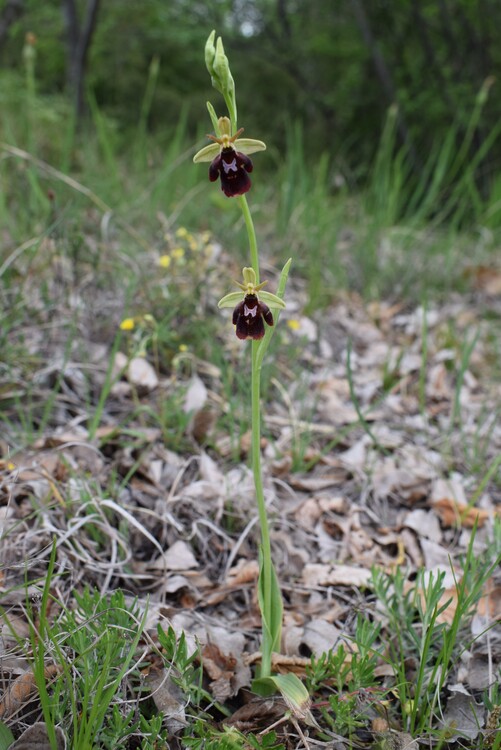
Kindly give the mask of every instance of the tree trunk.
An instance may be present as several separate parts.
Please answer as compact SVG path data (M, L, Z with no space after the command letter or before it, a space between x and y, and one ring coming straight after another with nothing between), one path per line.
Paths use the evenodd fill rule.
M354 15L363 38L371 54L374 66L384 92L389 104L398 103L398 94L389 67L388 67L374 35L364 8L364 4L359 0L351 0ZM403 112L399 108L397 114L397 123L398 131L401 141L408 146L411 157L415 163L418 161L417 156Z
M85 87L85 75L89 49L96 26L100 0L87 0L86 14L83 25L79 19L75 0L62 0L62 7L66 28L67 50L67 86L73 97L77 122L81 120L85 107L84 95Z
M9 29L12 25L23 13L25 9L24 4L24 0L7 0L0 15L0 50L8 38Z

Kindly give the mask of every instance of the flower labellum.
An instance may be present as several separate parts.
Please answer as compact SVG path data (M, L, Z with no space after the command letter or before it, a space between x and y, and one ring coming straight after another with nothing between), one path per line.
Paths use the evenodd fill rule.
M265 335L265 322L272 327L274 323L273 315L269 307L282 309L286 306L282 299L269 292L261 291L266 282L256 285L256 276L253 268L243 268L244 284L236 282L244 293L243 301L240 292L232 292L221 299L218 304L218 308L233 307L237 303L234 308L232 321L236 328L236 334L238 338L244 340L248 338L259 340Z
M239 137L244 129L240 129L232 136L230 135L231 129L229 118L221 117L218 121L220 136L208 136L214 143L201 149L192 159L196 163L210 160L209 175L210 182L215 182L220 176L221 182L221 187L226 196L231 197L245 194L251 188L251 181L248 175L253 169L253 164L247 154L266 149L266 145L261 141Z
M226 196L231 197L244 194L251 188L251 181L247 173L251 172L253 168L252 160L249 157L230 146L222 149L220 154L213 160L209 168L209 178L212 183L221 177L221 187Z
M264 336L265 330L263 319L269 326L273 326L273 316L269 307L258 299L257 294L246 294L245 298L234 308L232 321L236 328L236 334L238 338L244 340L248 338L256 339L260 339Z

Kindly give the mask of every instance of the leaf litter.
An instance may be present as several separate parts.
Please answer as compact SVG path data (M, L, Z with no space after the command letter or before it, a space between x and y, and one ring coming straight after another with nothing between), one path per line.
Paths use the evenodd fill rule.
M95 586L104 594L120 586L148 607L147 630L153 639L157 623L185 633L193 652L199 643L208 690L216 702L232 705L235 726L258 727L256 709L239 704L238 698L250 687L252 658L258 653L260 620L256 594L258 531L247 432L239 427L248 405L231 406L221 369L194 352L160 361L148 351L131 357L125 340L115 356L112 382L95 433L89 431L90 420L106 382L111 347L121 319L124 299L106 294L99 307L109 333L88 324L94 302L90 289L65 277L64 290L53 285L55 304L67 308L69 319L40 336L49 316L37 294L30 298L35 279L28 271L22 282L38 324L26 330L22 321L8 333L13 351L26 351L24 362L4 366L0 380L0 405L6 418L0 445L1 605L21 638L25 631L23 583L45 576L52 538L57 543L57 592L71 608L74 587ZM285 599L282 667L303 676L309 659L350 640L357 612L381 618L372 590L372 568L404 573L407 591L413 589L418 568L445 574L442 623L454 618L463 559L475 525L475 554L483 555L501 512L499 457L501 453L501 363L492 321L501 311L499 289L451 297L446 303L412 309L391 301L366 304L355 294L340 294L317 320L296 313L307 303L300 284L290 290L293 313L284 312L266 403L263 444L265 495L272 522L273 553ZM463 737L475 739L489 717L478 696L500 676L501 633L491 627L501 620L501 573L495 570L472 615L472 645L462 656L445 699L442 726L455 726L448 741ZM156 701L177 729L186 722L182 699L161 669L148 677ZM7 716L28 672L10 671L5 657L15 640L2 626L3 692L0 715ZM218 346L234 376L246 382L246 349L223 337L226 323L221 319ZM196 303L201 316L216 316L217 290ZM393 728L373 732L373 740L397 743L408 735ZM32 439L27 440L22 404L29 405ZM178 413L157 420L165 402ZM178 419L175 435L165 424Z

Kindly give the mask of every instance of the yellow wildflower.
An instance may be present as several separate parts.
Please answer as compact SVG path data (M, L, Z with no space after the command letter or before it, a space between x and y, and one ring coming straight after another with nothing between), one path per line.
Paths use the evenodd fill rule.
M185 344L180 344L179 346L179 350L180 352L184 352L188 351L188 346Z
M181 247L177 247L172 250L172 254L171 252L173 258L178 261L184 258L185 252L183 248Z
M129 331L133 330L135 326L135 322L134 318L126 318L120 322L120 329L124 331Z
M287 321L287 325L291 330L295 331L299 330L300 326L300 322L296 319L292 318Z
M184 227L179 227L176 231L175 233L176 237L181 238L186 238L188 234L188 230Z
M161 255L158 262L161 267L166 269L170 267L171 261L171 256L167 254Z

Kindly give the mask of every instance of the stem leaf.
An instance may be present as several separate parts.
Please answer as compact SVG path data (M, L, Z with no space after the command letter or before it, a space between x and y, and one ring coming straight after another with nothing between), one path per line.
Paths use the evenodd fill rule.
M260 609L262 614L263 628L267 635L266 639L269 650L270 658L272 652L280 652L283 609L282 596L275 569L271 561L268 561L271 567L271 589L269 597L269 606L266 605L267 598L264 584L266 579L263 573L265 563L264 556L261 550L260 559L260 571L258 583L258 598Z

